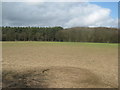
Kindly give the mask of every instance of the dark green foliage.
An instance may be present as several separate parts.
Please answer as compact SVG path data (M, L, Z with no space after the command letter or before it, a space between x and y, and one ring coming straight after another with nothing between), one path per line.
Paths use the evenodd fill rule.
M56 40L55 35L58 31L64 29L61 27L2 27L2 40L5 41L55 41Z
M76 27L72 28L64 29L61 27L2 27L2 40L5 41L60 41L77 42L98 42L107 43L105 42L110 43L117 43L118 41L118 29L114 28L97 27L97 28L80 27Z

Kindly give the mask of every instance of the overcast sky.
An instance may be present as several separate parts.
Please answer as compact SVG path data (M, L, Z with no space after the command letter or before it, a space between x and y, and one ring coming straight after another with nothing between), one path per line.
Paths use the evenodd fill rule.
M2 7L2 22L3 26L38 26L42 27L47 26L53 26L72 27L78 27L85 26L96 27L100 26L107 27L117 27L117 15L118 13L113 10L116 10L117 4L113 2L109 4L109 1L106 6L105 3L105 2L98 4L100 3L76 2L39 2L20 2L3 2ZM112 5L112 9L111 7ZM107 7L104 7L105 6Z

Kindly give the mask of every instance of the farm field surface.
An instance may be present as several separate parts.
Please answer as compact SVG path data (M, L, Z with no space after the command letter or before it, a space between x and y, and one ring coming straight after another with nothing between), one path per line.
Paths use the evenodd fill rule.
M102 43L89 43L69 42L31 42L33 41L25 42L19 42L15 41L17 42L2 42L2 51L3 59L2 63L3 71L3 87L18 87L23 88L21 87L30 88L36 88L34 87L43 88L117 88L118 86L118 44Z

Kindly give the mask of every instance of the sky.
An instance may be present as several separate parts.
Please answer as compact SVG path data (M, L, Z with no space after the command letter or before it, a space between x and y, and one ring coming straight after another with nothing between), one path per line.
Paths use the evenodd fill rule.
M111 15L113 18L117 18L118 16L118 3L116 2L92 2L90 3L95 4L105 8L109 8L111 11Z
M46 27L61 26L65 28L76 27L117 27L118 23L118 7L117 2L38 2L3 2L2 5L2 25L5 26L31 26L42 27Z

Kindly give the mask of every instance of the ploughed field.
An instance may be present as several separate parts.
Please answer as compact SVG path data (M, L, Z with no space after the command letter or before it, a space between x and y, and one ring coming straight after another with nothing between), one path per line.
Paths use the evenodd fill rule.
M102 43L89 43L69 42L34 42L30 41L32 42L3 42L2 45L3 45L2 49L3 59L2 63L3 67L3 88L7 87L12 88L14 87L19 88L117 88L118 86L118 45L116 44Z

